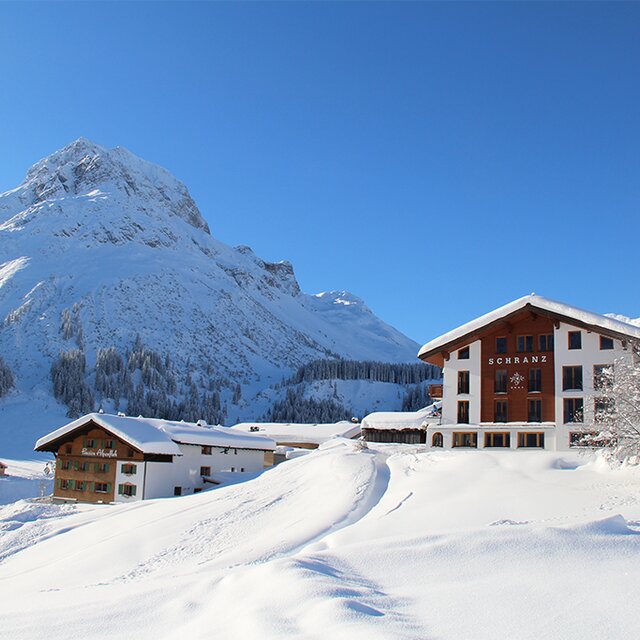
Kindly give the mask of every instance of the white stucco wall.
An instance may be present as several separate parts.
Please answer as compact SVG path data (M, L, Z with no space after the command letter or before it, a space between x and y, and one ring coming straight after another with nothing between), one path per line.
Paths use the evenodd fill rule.
M145 467L147 463L137 461L117 460L113 462L116 464L115 489L115 502L135 502L143 499L143 489L145 473ZM136 486L136 496L125 496L119 494L119 484L132 484ZM135 469L135 474L126 474L122 472L123 465L132 465Z
M443 369L443 391L442 424L457 424L457 406L458 400L469 400L469 420L471 424L478 424L480 420L480 374L481 352L481 341L477 340L469 344L469 359L459 360L457 351L451 352L449 360L445 361ZM458 394L458 372L462 370L468 370L470 374L469 394Z
M202 446L179 444L182 455L174 457L173 463L155 462L148 462L144 493L144 499L173 496L175 487L181 487L182 495L192 494L195 489L204 489L213 487L210 483L203 482L200 472L201 467L210 467L212 473L219 472L255 472L264 469L264 451L254 450L212 447L212 454L202 454Z

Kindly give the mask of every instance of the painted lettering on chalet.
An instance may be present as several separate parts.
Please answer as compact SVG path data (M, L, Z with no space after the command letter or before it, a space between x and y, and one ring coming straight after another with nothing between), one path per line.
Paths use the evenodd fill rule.
M109 450L101 449L93 450L86 448L82 448L81 454L84 456L91 456L105 458L117 458L117 449Z
M488 358L488 364L491 365L528 364L547 363L547 355L532 355L530 356L516 356L494 357Z

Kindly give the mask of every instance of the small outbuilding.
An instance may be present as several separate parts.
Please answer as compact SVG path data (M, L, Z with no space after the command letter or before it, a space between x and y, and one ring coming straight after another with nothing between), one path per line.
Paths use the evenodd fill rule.
M437 402L416 412L375 412L368 415L362 420L361 427L363 439L370 442L417 444L426 444L427 427L439 424L441 402Z

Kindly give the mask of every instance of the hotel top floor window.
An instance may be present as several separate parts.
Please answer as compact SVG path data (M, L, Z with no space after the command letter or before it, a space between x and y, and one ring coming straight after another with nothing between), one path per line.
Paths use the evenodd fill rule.
M539 343L539 351L544 352L552 352L554 348L554 338L553 334L542 334L544 335L539 335L538 339Z
M600 336L600 350L612 350L614 347L613 339L608 337L602 336Z
M500 354L507 353L507 338L505 337L497 337L496 340L496 346L495 350L497 354Z
M526 352L533 352L533 335L527 335L525 336L517 336L517 352L521 353Z
M458 350L458 359L462 360L463 359L469 359L470 355L470 351L468 346Z
M581 331L570 331L568 334L568 349L571 350L581 349Z

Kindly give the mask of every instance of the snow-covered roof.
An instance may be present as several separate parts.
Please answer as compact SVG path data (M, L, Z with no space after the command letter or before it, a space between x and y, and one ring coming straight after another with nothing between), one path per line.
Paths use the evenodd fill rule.
M423 357L480 330L487 325L500 320L527 307L560 316L578 323L603 330L603 331L631 337L640 340L640 327L603 315L591 312L559 302L535 294L531 294L513 301L438 337L425 344L418 353L418 357Z
M265 435L277 442L292 442L321 444L334 437L354 438L360 434L360 424L347 421L341 421L336 423L311 424L303 423L240 423L232 427L231 430ZM251 430L257 428L258 432Z
M172 455L182 455L178 443L231 448L270 450L275 449L275 442L260 435L237 433L226 427L214 426L201 426L197 424L140 417L134 417L97 413L90 413L44 436L36 442L35 449L38 450L66 435L92 422L107 430L144 453Z
M364 417L361 424L362 429L391 430L416 429L420 429L431 419L437 419L440 408L442 403L439 401L415 412L374 412Z

